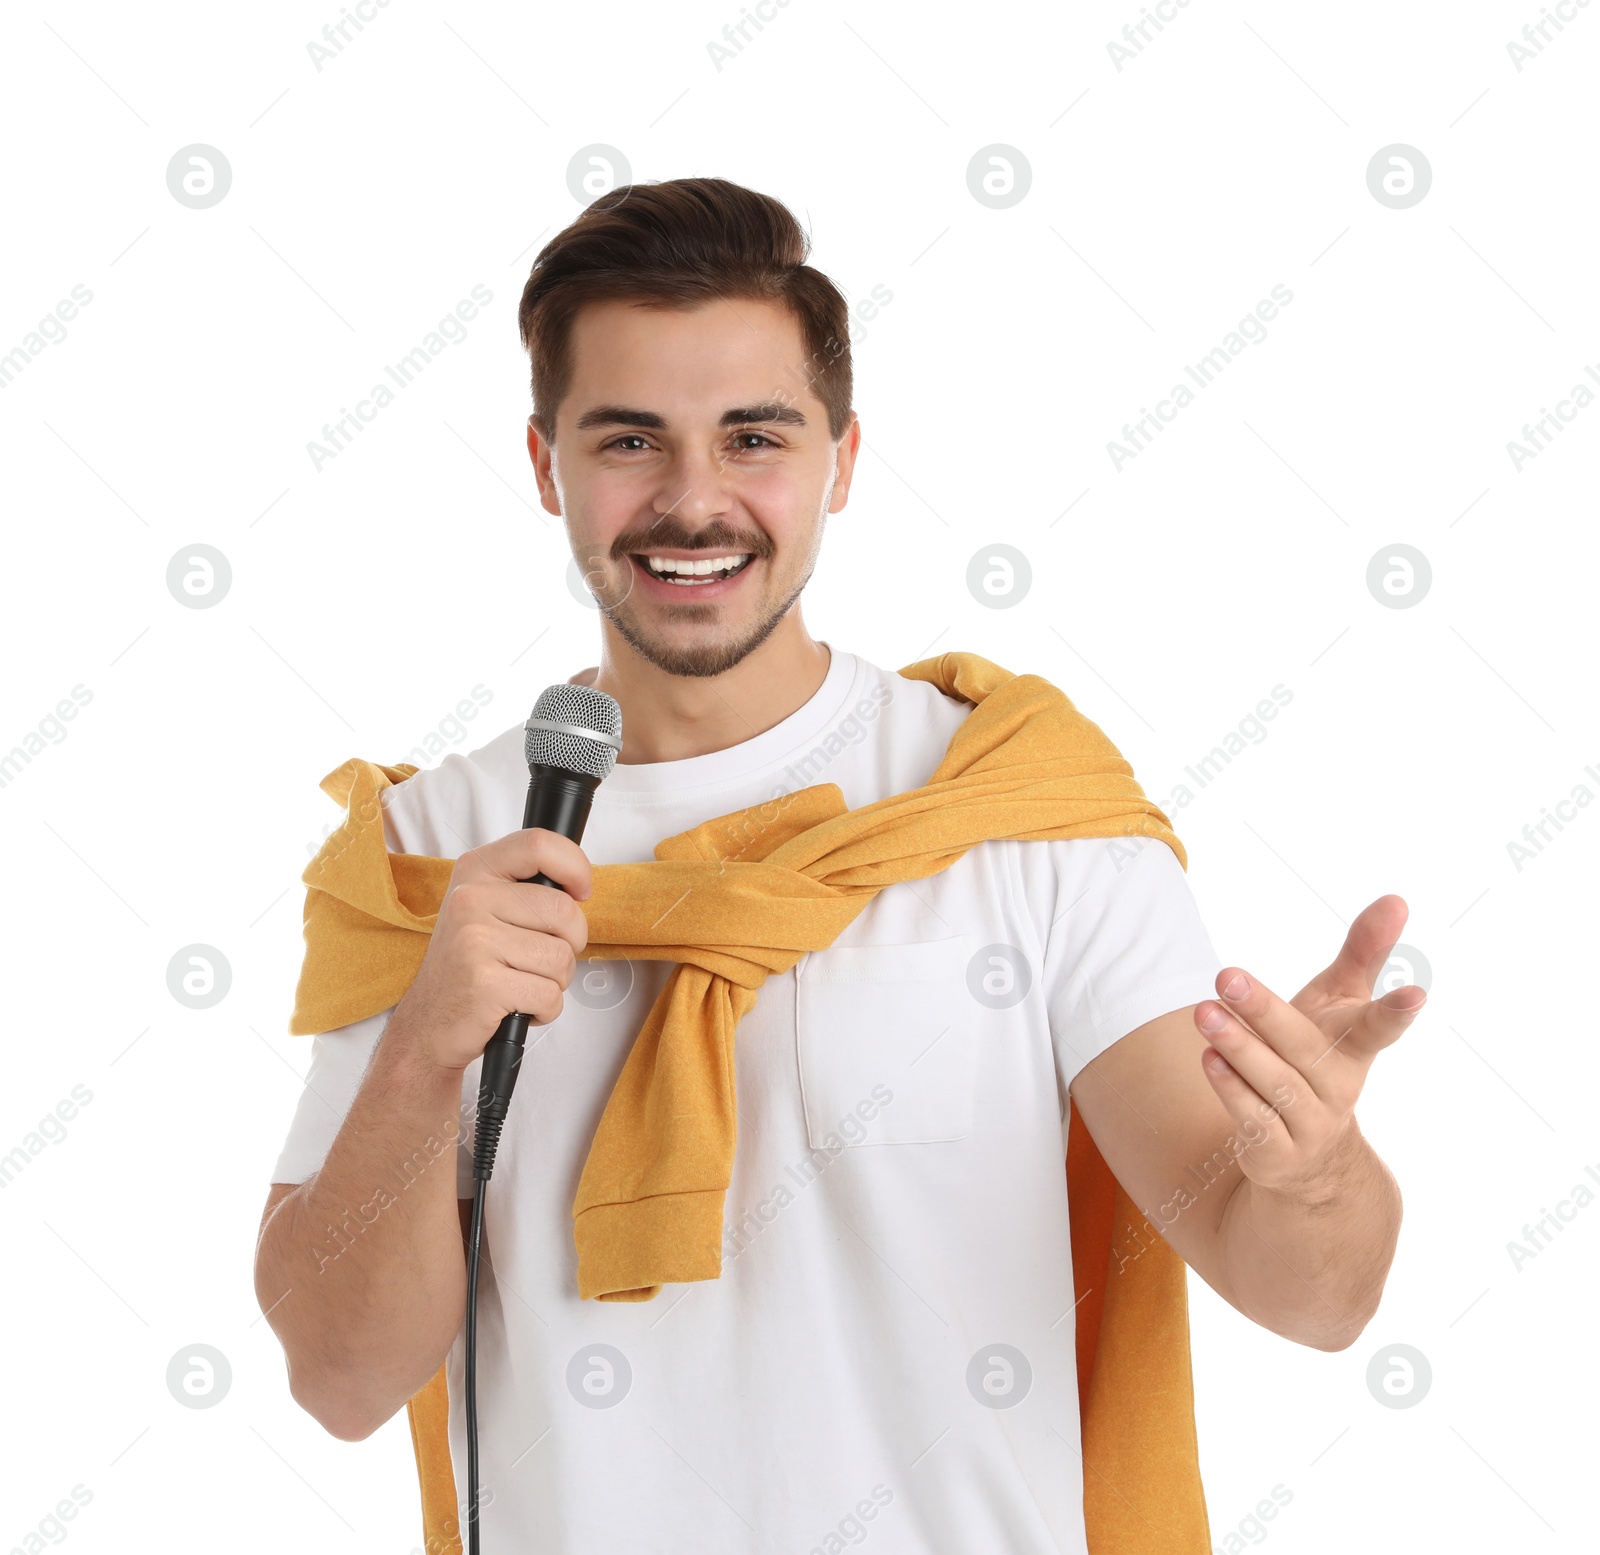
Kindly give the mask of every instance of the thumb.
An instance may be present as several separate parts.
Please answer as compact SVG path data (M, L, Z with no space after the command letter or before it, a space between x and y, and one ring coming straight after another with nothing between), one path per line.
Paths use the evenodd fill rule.
M1398 941L1410 913L1403 898L1390 893L1371 902L1351 921L1344 941L1334 960L1308 983L1293 1003L1303 998L1314 1007L1370 999L1376 983Z
M1382 1050L1398 1040L1420 1013L1426 1002L1427 992L1418 985L1409 984L1386 992L1380 999L1363 1003L1348 1016L1342 1033L1330 1033L1335 1046L1348 1057L1367 1065Z

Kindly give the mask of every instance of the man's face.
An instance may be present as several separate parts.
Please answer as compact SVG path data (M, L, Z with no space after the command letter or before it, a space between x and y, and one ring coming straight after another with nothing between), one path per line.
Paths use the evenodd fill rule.
M736 298L678 311L612 300L583 307L572 326L573 380L557 414L553 446L530 425L529 442L546 510L565 518L574 556L612 626L645 659L671 674L707 677L731 668L768 638L793 605L813 570L827 514L844 507L860 435L854 420L837 446L829 436L825 407L809 384L822 363L809 368L798 321L778 304Z

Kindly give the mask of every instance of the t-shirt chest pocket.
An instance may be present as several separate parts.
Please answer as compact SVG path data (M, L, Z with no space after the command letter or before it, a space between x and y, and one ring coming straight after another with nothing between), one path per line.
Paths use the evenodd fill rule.
M860 1145L928 1143L964 1139L973 1127L979 1029L966 981L966 965L974 946L965 936L897 945L836 946L808 955L796 971L795 996L797 1057L808 1141L815 1150L831 1140Z

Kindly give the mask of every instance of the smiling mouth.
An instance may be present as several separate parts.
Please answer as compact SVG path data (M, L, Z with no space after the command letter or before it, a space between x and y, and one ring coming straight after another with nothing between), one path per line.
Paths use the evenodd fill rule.
M633 553L633 559L651 578L683 588L692 588L722 581L737 575L753 560L753 553L727 553L692 559Z

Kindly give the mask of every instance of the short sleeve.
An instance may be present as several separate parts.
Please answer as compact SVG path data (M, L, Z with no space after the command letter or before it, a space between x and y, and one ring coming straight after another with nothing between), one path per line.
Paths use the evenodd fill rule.
M1215 978L1222 967L1200 915L1183 866L1166 842L1148 837L1073 838L1024 849L1024 886L1044 941L1042 981L1062 1095L1081 1069L1123 1036L1156 1017L1215 996Z
M322 1165L355 1098L371 1057L392 1013L387 1010L356 1023L313 1037L311 1060L303 1090L270 1180L274 1183L300 1184L310 1178ZM475 1107L480 1061L475 1061L463 1074L463 1126L456 1153L458 1198L473 1197L469 1102Z
M500 835L484 817L502 789L473 762L487 752L497 761L521 761L523 729L517 724L467 760L452 752L437 768L425 769L378 791L388 852L455 858L470 845L470 837ZM303 1091L271 1178L274 1183L303 1183L321 1167L354 1100L391 1011L386 1011L312 1038L311 1059ZM481 1059L476 1059L463 1073L461 1118L456 1155L457 1197L472 1198L475 1190L472 1172L472 1142Z
M374 1016L312 1038L311 1060L299 1102L272 1176L273 1183L303 1183L320 1168L355 1097L378 1040L387 1024L388 1010Z

